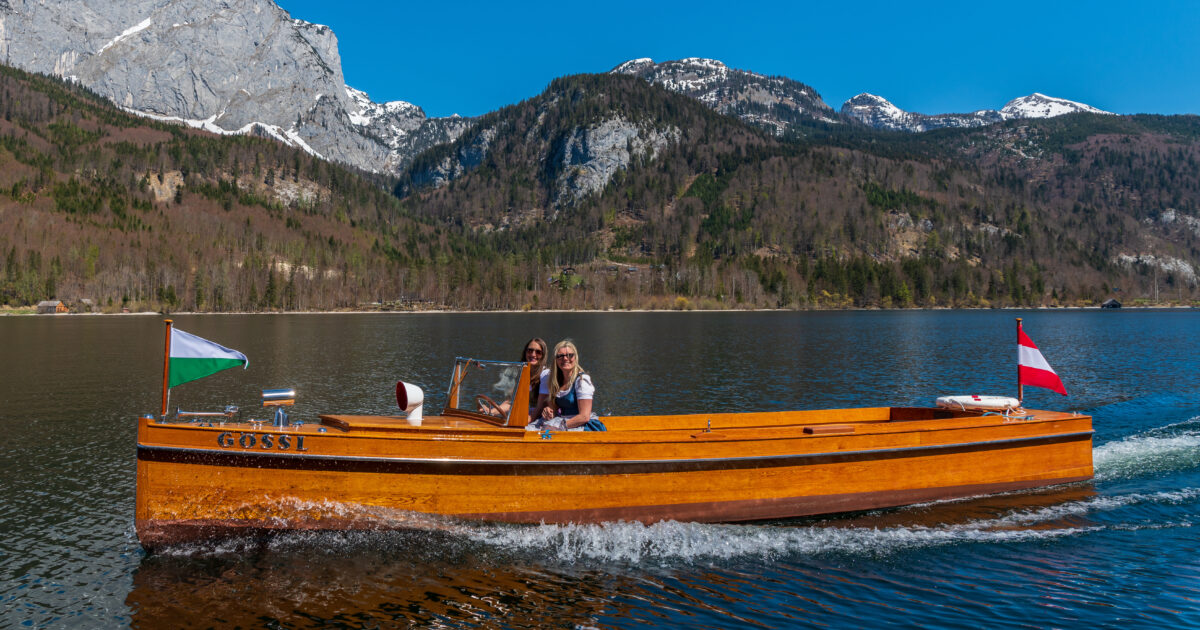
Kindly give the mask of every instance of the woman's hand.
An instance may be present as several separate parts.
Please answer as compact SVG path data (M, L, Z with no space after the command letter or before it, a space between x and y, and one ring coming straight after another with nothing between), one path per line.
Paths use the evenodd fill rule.
M476 397L479 412L490 415L501 416L506 416L511 406L511 401L507 400L499 404L485 395L480 395Z

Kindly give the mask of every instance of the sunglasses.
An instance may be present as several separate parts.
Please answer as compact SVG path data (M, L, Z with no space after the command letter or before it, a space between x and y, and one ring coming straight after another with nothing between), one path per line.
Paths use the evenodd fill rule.
M575 353L561 353L563 354L558 354L556 355L556 359L572 359L575 357Z
M545 355L543 350L536 348L527 348L525 353L533 353L539 356Z

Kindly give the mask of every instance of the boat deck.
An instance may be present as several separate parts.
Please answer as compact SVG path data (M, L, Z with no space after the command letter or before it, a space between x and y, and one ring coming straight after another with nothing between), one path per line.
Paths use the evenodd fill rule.
M616 438L622 434L644 440L652 434L688 433L692 438L716 438L743 439L760 436L768 431L775 437L905 433L929 430L966 429L1008 424L1047 422L1078 418L1078 413L1029 410L1020 415L1006 416L998 414L930 408L880 407L851 409L773 412L696 414L653 416L612 416L602 418L608 428L607 438ZM328 414L320 416L322 425L349 433L405 433L411 436L454 433L467 434L473 437L495 436L510 439L535 438L539 433L519 427L500 426L479 416L445 415L426 416L418 427L411 424L402 416ZM556 432L555 436L584 435L578 432Z

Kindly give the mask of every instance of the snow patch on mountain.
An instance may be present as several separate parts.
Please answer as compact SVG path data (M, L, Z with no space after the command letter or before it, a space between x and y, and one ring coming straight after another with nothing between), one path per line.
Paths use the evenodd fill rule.
M297 132L294 127L284 130L281 126L260 122L251 122L238 129L230 130L219 126L214 122L222 115L219 113L204 119L187 119L174 116L162 115L117 105L122 109L130 113L157 121L183 124L189 127L220 135L243 135L254 134L268 136L286 145L299 148L312 155L321 159L328 159L311 147Z
M885 98L867 93L863 93L853 97L845 102L841 109L841 113L861 121L872 127L891 130L902 130L911 128L916 124L912 115L897 107Z
M146 18L141 22L134 26L127 29L104 45L96 54L100 55L110 48L114 45L151 26L153 22L153 18Z
M1014 99L1008 103L1000 110L1001 114L1013 119L1046 118L1081 112L1112 115L1110 113L1088 105L1064 99L1052 97L1039 93Z
M656 82L669 90L683 93L704 92L702 100L707 100L711 106L716 101L716 95L710 91L712 87L726 79L729 73L729 68L719 61L699 58L686 58L674 63L664 64L666 70Z
M419 106L403 101L393 101L382 103L376 103L371 100L366 92L346 86L346 93L354 107L348 112L352 123L359 126L369 126L380 119L387 116L399 116L409 118L425 118L424 112Z
M402 169L415 155L434 145L452 142L473 125L474 121L456 115L444 118L428 118L420 107L405 101L393 101L382 103L374 103L365 92L346 86L345 92L350 105L347 109L349 120L359 133L376 139L388 147L389 153L384 163L385 170L396 172Z
M627 61L614 68L611 72L615 74L636 74L641 71L654 66L655 62L650 58L640 58Z

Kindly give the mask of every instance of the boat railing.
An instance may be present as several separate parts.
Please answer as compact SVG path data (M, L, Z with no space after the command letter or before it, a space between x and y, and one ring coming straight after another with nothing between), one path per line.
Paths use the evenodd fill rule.
M232 417L238 413L239 407L231 405L226 407L224 411L218 412L194 412L184 411L180 408L177 408L176 417L217 417L221 416L228 417Z
M184 411L181 407L177 409L173 419L189 421L207 418L223 418L225 422L230 422L236 419L240 410L238 406L234 405L227 405L223 411Z

